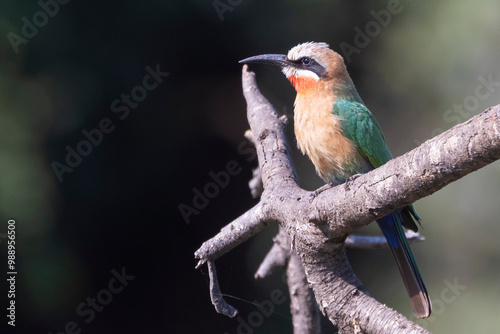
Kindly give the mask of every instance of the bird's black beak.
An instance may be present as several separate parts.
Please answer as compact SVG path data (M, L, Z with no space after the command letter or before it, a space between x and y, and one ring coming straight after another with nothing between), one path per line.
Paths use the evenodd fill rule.
M277 54L267 54L263 55L260 55L247 58L239 61L239 63L245 64L248 63L257 63L275 65L282 67L285 67L293 65L293 63L287 60L285 55Z

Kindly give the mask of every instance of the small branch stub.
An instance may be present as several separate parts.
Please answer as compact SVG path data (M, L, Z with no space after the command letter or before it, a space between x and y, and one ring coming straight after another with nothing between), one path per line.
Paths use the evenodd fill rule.
M236 309L225 301L220 290L219 284L218 282L216 270L214 262L208 260L207 264L209 273L210 283L210 294L212 303L218 313L223 314L229 317L233 318L238 314L238 310Z

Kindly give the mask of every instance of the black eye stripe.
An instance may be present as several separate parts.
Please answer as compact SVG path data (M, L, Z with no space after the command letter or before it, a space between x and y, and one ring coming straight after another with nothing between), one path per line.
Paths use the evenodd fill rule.
M309 57L302 57L294 61L292 61L292 62L300 66L301 65L310 66L317 63L313 58Z
M321 78L326 76L327 72L325 68L317 62L316 62L314 58L309 57L305 56L300 58L296 60L291 61L294 65L297 68L311 71L315 73Z

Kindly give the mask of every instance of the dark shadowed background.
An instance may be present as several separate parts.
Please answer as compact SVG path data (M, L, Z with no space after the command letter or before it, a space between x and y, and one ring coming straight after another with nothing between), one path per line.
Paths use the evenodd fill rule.
M216 262L222 291L235 297L227 300L240 310L240 318L230 319L216 313L209 299L207 269L195 270L194 251L221 228L256 203L246 187L256 161L243 133L248 127L240 80L240 59L263 53L284 53L302 41L323 41L345 56L348 69L364 101L379 120L394 156L400 155L500 101L500 3L496 1L281 1L224 0L212 1L21 1L5 0L0 3L0 229L0 275L1 327L19 333L290 333L289 296L280 272L257 282L252 277L272 242L277 227L268 229ZM494 333L500 308L500 227L498 215L500 180L500 165L495 163L416 203L416 208L423 220L427 242L412 246L435 307L431 318L417 322L430 330L442 333ZM349 251L354 269L374 297L414 320L409 302L390 251ZM264 66L254 66L261 89L280 113L292 114L295 93L278 69ZM16 327L7 326L8 302L6 237L9 219L16 221ZM311 191L322 184L309 161L296 151L291 121L287 129L301 186ZM334 333L333 326L324 325L324 333ZM379 233L371 225L364 233ZM208 193L206 201L198 193Z

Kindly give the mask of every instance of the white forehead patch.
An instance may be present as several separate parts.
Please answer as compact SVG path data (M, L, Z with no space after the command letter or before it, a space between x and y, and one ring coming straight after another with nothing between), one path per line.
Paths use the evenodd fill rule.
M288 55L287 53L287 58L292 61L297 60L303 57L314 57L318 51L322 51L325 49L329 49L329 45L322 42L318 43L314 42L307 42L298 45L289 50Z

